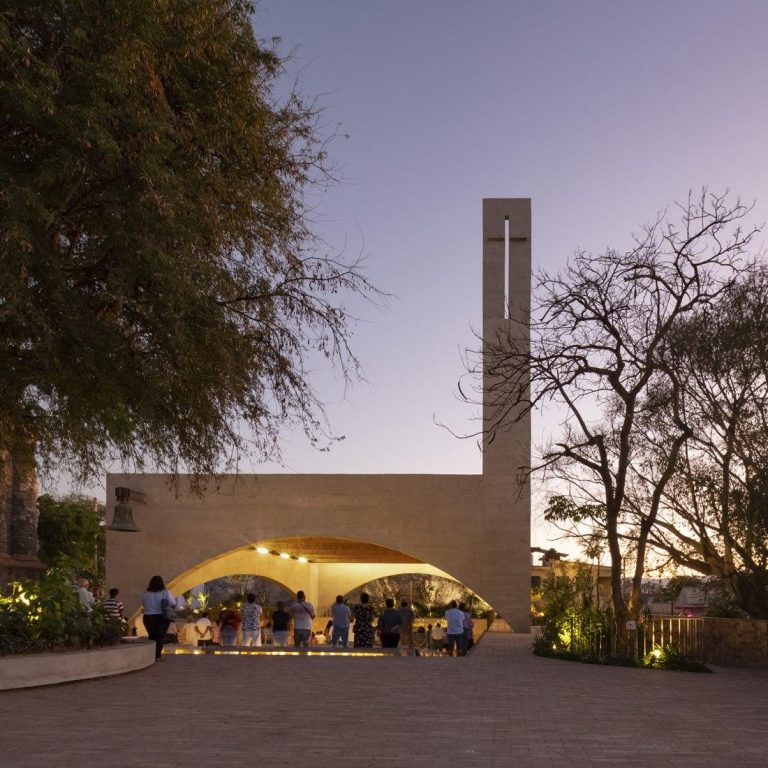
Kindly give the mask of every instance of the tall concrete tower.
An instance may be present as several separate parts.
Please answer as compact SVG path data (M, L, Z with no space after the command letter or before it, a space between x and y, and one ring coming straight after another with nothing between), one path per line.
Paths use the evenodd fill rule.
M516 628L530 627L530 487L523 470L530 465L530 446L531 436L530 417L526 415L511 427L494 433L491 439L487 430L483 438L483 517L488 545L499 549L498 556L506 558L507 562L495 564L500 568L497 578L504 580L504 593L521 596L524 603L517 605L517 599L511 615L504 616ZM529 343L529 330L523 320L527 319L530 309L531 271L531 200L526 198L492 198L483 200L483 338L486 343L495 341L500 331L510 330L525 343ZM495 379L486 372L487 358L484 362L483 422L486 429L494 423L498 408L487 394Z

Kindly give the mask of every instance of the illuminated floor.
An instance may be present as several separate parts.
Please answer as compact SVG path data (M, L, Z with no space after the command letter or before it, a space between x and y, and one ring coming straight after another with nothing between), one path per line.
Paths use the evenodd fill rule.
M298 650L291 648L280 649L268 646L255 647L239 646L232 647L212 646L201 647L181 646L166 646L163 651L163 655L226 656L276 656L280 657L291 656L314 657L381 657L406 658L417 655L426 658L448 658L445 654L441 654L431 651L421 651L417 654L409 654L405 649L353 648L345 649L341 648L323 647L311 650Z

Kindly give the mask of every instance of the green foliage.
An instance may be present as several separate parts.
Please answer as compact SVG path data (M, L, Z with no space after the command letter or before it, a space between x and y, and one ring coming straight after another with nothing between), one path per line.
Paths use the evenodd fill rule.
M58 500L46 494L38 498L38 522L39 558L51 567L63 566L72 571L98 581L103 581L105 545L104 506L82 496L70 495Z
M223 456L234 460L245 444L241 425L251 428L247 446L260 455L275 453L278 429L287 422L300 424L314 441L324 432L324 411L307 380L308 363L326 357L349 379L358 371L349 347L350 322L340 294L369 292L357 264L345 264L315 248L306 194L331 179L317 109L295 92L277 98L284 62L275 49L255 38L250 0L125 0L107 4L85 0L8 0L0 16L0 260L0 371L0 447L36 442L41 458L56 467L63 459L83 477L97 473L105 456L175 470L180 462L192 471L211 472Z
M540 632L534 641L533 648L535 654L562 658L598 661L610 656L612 617L610 609L600 610L595 607L592 597L593 581L589 569L580 569L574 578L551 573L542 581L541 596L544 606Z
M656 646L643 658L642 667L658 669L708 673L712 671L702 663L698 661L691 659L681 653L675 645L670 644L666 644L662 647Z
M550 573L542 584L542 598L544 602L544 614L540 632L533 641L533 652L537 655L579 662L693 671L710 671L701 663L683 656L674 645L666 645L662 648L656 647L642 659L637 659L633 653L617 654L616 628L611 609L597 610L592 601L592 583L591 574L587 569L583 569L573 578Z
M545 519L550 522L580 523L585 521L600 522L605 520L605 504L576 504L571 498L559 495L550 497L547 507L544 512Z
M123 633L122 623L109 617L98 604L90 614L85 611L74 588L71 574L60 569L51 569L40 581L16 582L11 583L9 596L0 596L0 654L8 654L86 648L118 642Z

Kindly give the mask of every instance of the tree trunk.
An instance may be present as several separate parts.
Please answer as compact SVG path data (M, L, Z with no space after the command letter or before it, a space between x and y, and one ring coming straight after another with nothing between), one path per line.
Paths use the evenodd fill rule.
M9 448L0 449L0 589L4 590L9 582L39 577L46 567L38 558L38 539L37 530L38 514L37 499L39 492L33 439L12 440Z
M14 454L12 472L13 483L11 508L12 512L10 551L14 556L37 558L38 548L37 526L38 518L37 499L39 495L39 487L34 456L34 444L30 441L26 441Z
M0 557L6 556L10 555L11 530L12 512L12 464L9 452L3 449L0 453Z

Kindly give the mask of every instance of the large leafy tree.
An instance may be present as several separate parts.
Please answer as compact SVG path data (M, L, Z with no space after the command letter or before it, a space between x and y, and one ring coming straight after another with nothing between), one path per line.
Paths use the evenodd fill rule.
M242 449L244 426L251 429L259 455L272 453L280 425L298 422L312 439L323 433L324 415L307 377L307 361L318 355L331 358L348 378L358 371L348 346L350 318L339 295L371 289L355 264L342 263L316 249L306 193L329 179L325 144L314 106L289 88L279 99L284 63L275 49L254 37L252 4L246 0L4 0L0 5L0 385L0 443L17 464L65 460L82 476L95 473L106 456L173 469L181 465L204 474Z

